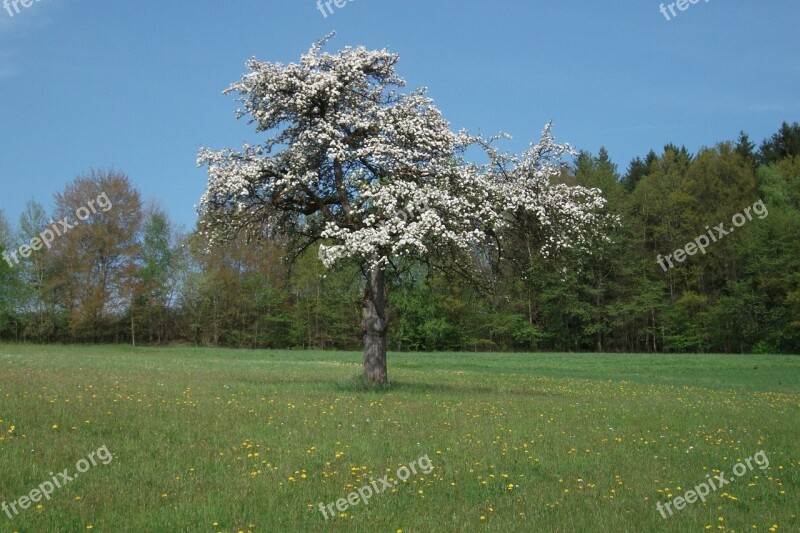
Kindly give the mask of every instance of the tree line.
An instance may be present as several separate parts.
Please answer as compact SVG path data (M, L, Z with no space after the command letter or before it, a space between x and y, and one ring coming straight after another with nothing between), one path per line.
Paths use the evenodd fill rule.
M737 139L702 148L695 154L673 144L633 159L623 174L602 148L596 155L583 151L561 171L559 182L602 190L610 220L620 220L606 231L612 239L594 242L589 251L569 250L544 258L536 252L543 247L533 219L503 234L504 261L495 261L476 248L470 257L484 282L477 284L456 269L441 269L420 261L394 265L387 273L390 324L389 347L394 350L800 353L800 136L800 123L786 124L757 147L744 132ZM54 196L52 211L31 200L14 227L0 211L0 250L5 258L59 220L75 216L76 209L104 193L114 207L94 214L20 260L0 260L0 340L20 342L90 342L148 344L182 344L262 348L361 349L363 331L359 328L364 279L355 264L345 263L329 270L320 263L317 245L294 257L286 257L287 244L278 235L243 235L224 243L210 243L201 229L183 230L158 205L145 205L131 180L122 172L98 169L73 180ZM768 212L667 270L656 259L676 251L707 231L760 200Z

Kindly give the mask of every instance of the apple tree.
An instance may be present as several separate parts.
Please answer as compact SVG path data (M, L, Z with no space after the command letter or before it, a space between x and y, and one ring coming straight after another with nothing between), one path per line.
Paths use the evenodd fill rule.
M598 221L604 201L599 190L551 184L552 178L561 172L561 160L572 148L555 143L548 124L539 142L518 157L496 152L488 141L462 131L454 132L423 89L404 92L405 83L394 70L400 57L388 51L348 47L332 55L323 50L331 36L313 45L298 63L285 64L248 60L246 74L225 92L238 94L242 106L236 117L246 117L264 137L263 143L238 149L201 150L197 162L208 167L208 185L200 203L201 231L211 242L228 239L242 232L263 236L282 235L296 253L318 242L320 260L329 267L344 261L359 261L365 276L363 303L364 377L370 382L387 383L387 305L384 274L394 259L412 260L435 256L445 250L459 250L467 254L481 247L502 248L500 235L521 213L536 220L544 254L590 242L601 226ZM481 165L466 161L469 147L481 149L488 157Z

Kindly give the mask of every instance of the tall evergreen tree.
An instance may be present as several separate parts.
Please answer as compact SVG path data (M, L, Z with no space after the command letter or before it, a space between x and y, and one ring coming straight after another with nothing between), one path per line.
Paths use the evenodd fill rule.
M760 148L758 160L759 164L767 164L774 163L783 159L795 157L800 155L800 123L796 122L790 125L786 122L783 122L779 130L768 139L764 140Z

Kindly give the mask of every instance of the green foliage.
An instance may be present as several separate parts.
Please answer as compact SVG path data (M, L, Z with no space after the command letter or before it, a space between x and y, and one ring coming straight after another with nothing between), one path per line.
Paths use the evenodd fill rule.
M433 266L401 258L387 273L389 301L389 346L396 351L501 350L800 353L800 127L786 123L758 149L743 131L734 142L721 142L692 154L686 147L668 143L661 152L633 159L622 177L604 147L596 155L581 151L557 181L601 189L606 200L605 214L617 216L622 223L603 228L610 241L598 240L582 251L575 250L545 259L541 255L537 217L522 213L513 219L513 228L496 237L502 244L502 258L483 248L459 258L468 265L457 264L448 250L435 250L440 260ZM207 238L196 231L186 238L173 228L166 213L152 208L146 213L138 242L125 245L139 250L126 269L116 269L128 282L113 279L111 286L125 288L96 309L104 330L90 334L74 325L75 308L94 287L90 278L67 275L82 265L59 259L71 250L41 251L13 269L0 260L0 338L27 341L132 341L148 344L179 342L216 346L285 348L356 349L362 345L362 300L364 287L359 264L345 264L327 271L318 260L318 243L307 246L291 263L286 254L298 244L274 235L241 235L229 243L207 249ZM769 213L763 218L754 216L736 231L665 271L655 260L673 253L721 223L730 228L732 217L761 200ZM50 219L42 207L31 202L15 234L0 215L0 247L26 241Z
M763 142L760 148L759 159L759 163L764 164L770 164L781 160L794 158L800 155L800 123L796 122L791 125L784 121L778 132L768 139Z
M15 320L16 311L15 306L18 301L18 292L20 285L19 283L18 272L13 269L13 261L11 265L4 259L0 259L0 339L9 339L13 338L13 330L12 326ZM0 210L0 254L6 253L10 248L10 228L7 220L2 210Z

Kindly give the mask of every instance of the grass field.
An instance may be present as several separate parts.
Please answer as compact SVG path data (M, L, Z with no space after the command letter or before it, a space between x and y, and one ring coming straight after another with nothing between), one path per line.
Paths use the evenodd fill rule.
M390 388L372 391L359 384L360 354L337 352L253 351L183 348L68 347L0 345L0 503L15 501L65 469L75 474L78 461L105 445L114 459L91 467L43 501L12 515L0 514L0 531L191 532L367 531L372 532L498 531L631 532L670 531L800 531L800 357L786 356L503 354L389 354ZM655 504L676 498L721 471L734 481L663 519ZM331 504L386 474L392 486L326 521L318 504ZM427 454L433 467L429 475L420 471L395 485L398 469ZM738 478L731 473L734 465L762 451L770 463L766 470L755 464Z

